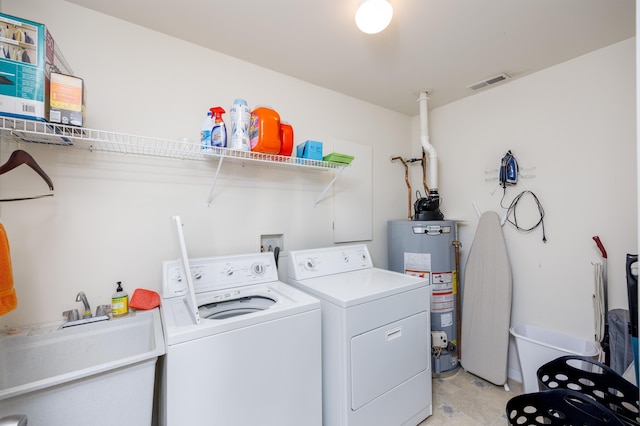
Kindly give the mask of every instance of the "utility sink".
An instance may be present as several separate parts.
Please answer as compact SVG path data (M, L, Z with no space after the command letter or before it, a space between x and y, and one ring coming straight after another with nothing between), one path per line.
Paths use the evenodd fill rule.
M62 323L52 323L21 327L14 335L7 332L0 333L0 412L27 414L30 425L75 424L122 424L123 419L131 425L150 424L152 408L156 360L166 352L158 308L148 311L133 311L125 317L62 328ZM143 407L142 417L130 416L131 410L139 410ZM128 409L124 408L128 403L133 405ZM109 418L110 414L116 414L116 418Z

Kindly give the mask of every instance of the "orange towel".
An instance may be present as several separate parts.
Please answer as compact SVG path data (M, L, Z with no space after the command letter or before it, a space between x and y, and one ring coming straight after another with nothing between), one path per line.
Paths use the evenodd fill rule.
M15 291L13 287L13 279L9 245L7 236L3 225L0 222L0 315L3 315L13 310L17 307L17 299Z
M129 307L142 310L147 310L152 309L160 305L160 298L159 294L151 290L148 290L139 288L134 290L134 292L129 304Z

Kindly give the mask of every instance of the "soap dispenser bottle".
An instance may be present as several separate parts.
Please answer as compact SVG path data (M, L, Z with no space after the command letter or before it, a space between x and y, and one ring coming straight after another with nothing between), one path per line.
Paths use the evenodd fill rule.
M112 298L112 317L118 317L127 315L129 310L128 305L128 294L124 291L122 287L121 282L117 282L117 287L116 292L113 293Z

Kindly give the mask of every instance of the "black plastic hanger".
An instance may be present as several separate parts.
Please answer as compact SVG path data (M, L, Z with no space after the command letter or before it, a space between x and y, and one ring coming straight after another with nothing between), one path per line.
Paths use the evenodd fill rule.
M12 153L8 160L4 165L0 166L0 175L10 171L19 166L23 164L27 165L31 168L46 182L49 187L49 189L53 191L54 189L53 183L49 177L39 165L33 157L25 151L18 149Z

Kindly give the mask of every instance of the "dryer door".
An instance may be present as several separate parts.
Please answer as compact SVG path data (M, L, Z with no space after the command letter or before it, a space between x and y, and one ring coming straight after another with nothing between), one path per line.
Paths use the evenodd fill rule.
M371 401L425 370L429 368L430 356L428 351L429 319L429 313L423 311L398 321L353 337L351 341L352 410L357 410Z

